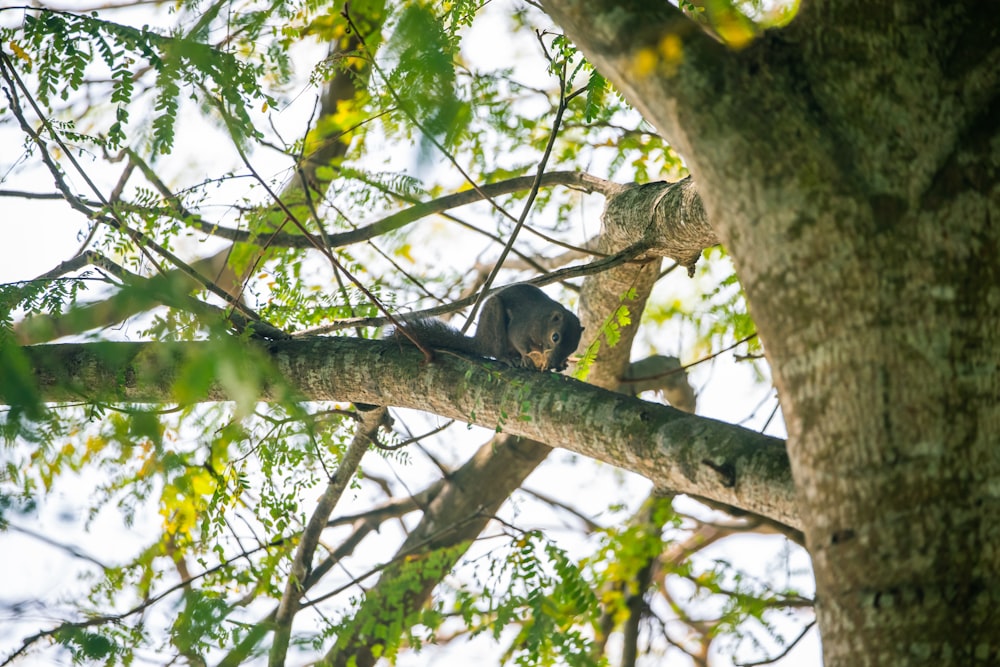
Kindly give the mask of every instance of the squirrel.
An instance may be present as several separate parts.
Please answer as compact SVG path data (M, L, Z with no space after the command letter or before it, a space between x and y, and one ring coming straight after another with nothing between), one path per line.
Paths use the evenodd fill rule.
M567 366L567 359L578 347L583 329L576 315L535 286L527 284L513 284L497 291L484 302L474 337L467 336L439 319L432 318L415 320L400 325L422 343L432 347L454 350L478 356L491 357L512 366L530 368L541 371L550 370L563 371ZM391 331L387 337L396 340L408 340L400 331Z

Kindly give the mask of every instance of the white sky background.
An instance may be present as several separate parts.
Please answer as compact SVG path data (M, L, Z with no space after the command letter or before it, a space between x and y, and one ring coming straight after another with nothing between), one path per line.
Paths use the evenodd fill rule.
M70 257L78 250L87 221L64 202L0 197L0 283L31 279ZM24 527L72 544L108 563L122 560L147 544L158 531L160 518L151 506L146 523L125 530L117 513L106 509L87 528L76 498L88 496L95 481L87 476L60 480L57 492L43 503L36 522ZM0 533L0 614L12 601L34 598L53 600L84 588L76 579L80 561L21 533ZM525 487L555 495L606 526L627 515L609 516L607 506L618 500L634 505L647 495L649 483L633 475L608 476L606 466L593 466L574 455L558 451L551 458L557 465L547 465L530 477ZM699 393L699 414L760 429L773 408L772 389L757 382L748 364L736 364L731 353L692 369L691 382ZM166 169L198 168L199 175L165 172L167 182L195 182L207 175L241 168L235 153L219 133L194 116L179 123L177 145ZM704 556L725 559L757 577L777 576L783 539L772 536L733 538L704 551ZM509 5L498 2L489 7L494 23L479 21L464 43L464 57L473 62L489 62L536 46L528 34L512 40L501 21ZM21 152L21 135L14 124L0 125L0 190L22 190L44 193L56 192L51 176L42 168L11 169ZM406 667L434 664L496 663L497 648L491 639L481 637L468 644L461 642L435 652L406 655L399 662ZM4 657L28 632L57 623L59 606L38 609L22 608L20 620L0 618L0 653ZM550 535L569 538L574 532L572 521L522 493L503 510L509 519L532 516L531 524L550 522ZM411 491L423 488L430 463L418 452L412 452L413 464L406 465L367 455L364 466L389 479L401 479ZM300 135L316 94L306 87L289 108L270 113L287 140ZM452 442L439 445L435 453L456 466L489 436L485 429L451 429L452 438L461 432L468 440L459 446ZM780 665L820 665L818 639L814 630ZM677 271L657 291L672 298L699 299L698 284ZM686 363L692 361L691 343L679 331L673 340L658 340L658 352L679 354ZM253 155L255 167L267 178L286 166L273 161L274 154L262 149ZM589 199L579 218L589 234L598 230L600 199ZM334 514L350 513L363 506L366 492L346 496ZM182 256L189 259L209 252L196 239L180 246ZM132 340L140 327L128 326L105 333L111 338ZM413 154L396 149L396 168L414 168ZM305 73L323 50L303 50L300 71ZM119 173L96 171L98 182L108 193ZM365 543L376 561L396 549ZM808 568L808 559L800 552L790 560L793 569ZM775 419L767 432L783 438L781 419ZM79 193L89 195L82 182L70 175L69 179ZM790 640L798 631L791 622L783 635ZM9 25L15 18L3 11L0 25ZM600 165L588 165L590 172L605 177ZM526 81L541 74L532 70L520 77ZM35 655L22 664L62 664L38 662ZM396 535L386 535L383 542L391 545ZM729 660L716 658L712 664L727 665ZM670 665L681 664L673 651ZM156 26L156 17L142 20ZM640 665L660 664L648 659ZM207 165L206 153L214 157Z

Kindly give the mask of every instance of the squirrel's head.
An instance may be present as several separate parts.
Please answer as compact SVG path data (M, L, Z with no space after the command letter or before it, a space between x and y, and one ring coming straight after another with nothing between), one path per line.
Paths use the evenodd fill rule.
M525 364L538 370L545 371L550 370L561 371L567 369L567 359L576 349L579 344L583 329L576 315L566 309L553 311L546 328L544 339L535 343L525 356Z

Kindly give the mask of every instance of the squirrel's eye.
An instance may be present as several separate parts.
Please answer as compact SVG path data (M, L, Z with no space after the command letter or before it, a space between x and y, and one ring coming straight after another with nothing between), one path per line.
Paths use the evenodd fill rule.
M551 341L554 343L558 343L560 339L560 334L557 332L552 332L551 337Z

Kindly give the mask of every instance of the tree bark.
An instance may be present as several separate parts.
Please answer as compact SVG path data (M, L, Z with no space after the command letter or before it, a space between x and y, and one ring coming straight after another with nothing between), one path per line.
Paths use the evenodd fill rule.
M770 32L742 51L732 53L694 28L668 3L549 0L545 8L597 66L686 157L714 227L734 258L773 370L789 432L789 451L817 579L819 618L827 665L998 664L1000 654L993 612L1000 599L1000 493L1000 226L1000 75L997 22L989 3L961 2L944 7L926 2L868 4L840 1L807 3L788 29ZM662 55L657 72L643 77L634 65L643 50ZM679 45L681 57L670 62L661 45Z

